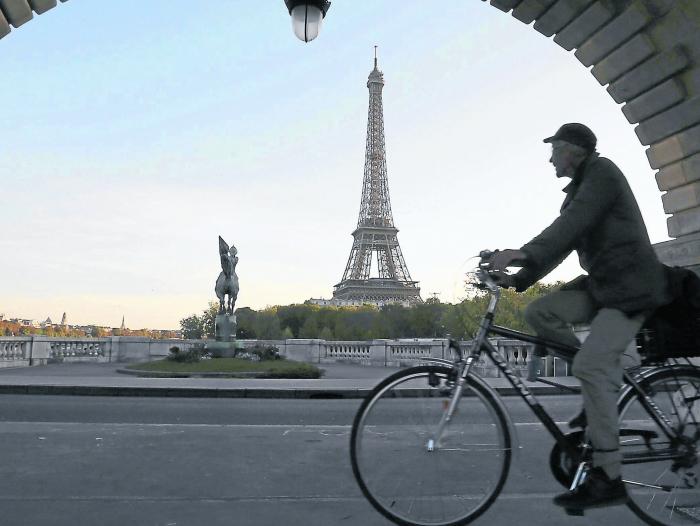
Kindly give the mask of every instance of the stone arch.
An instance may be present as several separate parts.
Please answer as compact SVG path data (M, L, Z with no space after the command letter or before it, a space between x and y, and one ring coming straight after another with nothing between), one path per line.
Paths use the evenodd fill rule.
M675 239L656 245L657 252L665 262L693 268L700 272L700 65L700 0L490 0L490 4L526 24L534 23L533 28L568 51L576 50L574 55L606 89L616 103L623 104L622 111L645 147L650 166L654 169L665 212L670 215L667 222L669 236ZM41 14L56 6L59 0L0 0L0 39L10 33L10 26L17 27L32 19L34 13Z
M0 0L0 39L10 33L12 27L17 28L33 18L34 13L40 15L56 6L58 0ZM65 2L68 0L59 0Z
M700 65L700 0L490 0L490 4L526 24L534 23L533 28L568 51L576 50L574 55L606 89L616 103L623 105L621 110L634 129L641 144L648 147L646 152L650 166L654 169L665 212L672 215L667 220L668 234L673 240L657 244L655 248L664 262L700 270Z

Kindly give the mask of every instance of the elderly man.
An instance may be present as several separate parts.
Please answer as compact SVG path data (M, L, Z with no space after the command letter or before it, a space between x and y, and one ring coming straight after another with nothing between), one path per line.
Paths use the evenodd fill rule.
M616 165L596 152L596 137L588 127L577 123L562 125L555 135L543 141L552 145L551 161L558 177L572 178L564 190L566 194L558 219L523 247L496 252L491 261L491 269L504 271L508 266L523 266L515 275L500 274L500 285L522 291L547 274L573 251L577 251L581 266L588 274L531 303L525 311L526 320L540 337L574 346L579 345L571 324L590 323L590 333L575 357L571 371L581 382L588 436L593 446L593 466L582 486L554 497L555 504L574 510L625 503L627 496L621 477L621 459L616 398L622 379L621 355L651 312L657 307L669 301L664 271L653 250L638 206L625 178Z

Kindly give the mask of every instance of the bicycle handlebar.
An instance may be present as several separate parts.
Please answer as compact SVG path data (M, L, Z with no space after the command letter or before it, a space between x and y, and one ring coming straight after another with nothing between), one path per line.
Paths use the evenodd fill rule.
M476 273L477 278L482 286L495 294L498 290L499 286L493 278L494 271L491 270L491 258L499 251L482 250L479 254L480 259Z

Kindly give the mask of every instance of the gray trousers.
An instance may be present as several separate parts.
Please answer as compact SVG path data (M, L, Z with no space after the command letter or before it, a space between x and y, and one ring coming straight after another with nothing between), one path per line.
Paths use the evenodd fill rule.
M602 468L610 478L619 478L621 470L621 454L619 450L619 431L617 401L623 371L622 356L629 344L641 327L645 319L645 314L629 316L622 311L610 308L597 309L588 293L584 291L556 291L534 301L525 309L525 319L539 337L578 347L579 343L572 329L571 324L590 323L590 332L573 361L572 372L581 382L583 401L588 423L587 432L594 449L593 464Z

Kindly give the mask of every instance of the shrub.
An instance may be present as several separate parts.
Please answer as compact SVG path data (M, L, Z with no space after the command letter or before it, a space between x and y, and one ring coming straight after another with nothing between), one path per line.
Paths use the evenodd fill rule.
M266 345L256 344L256 345L243 351L238 353L237 357L254 361L272 361L285 359L279 354L279 350L276 346L270 345Z
M170 353L167 358L168 360L181 363L193 363L201 361L203 359L211 358L210 352L206 351L203 345L199 344L192 347L188 350L182 351L178 346L174 346L169 349Z

